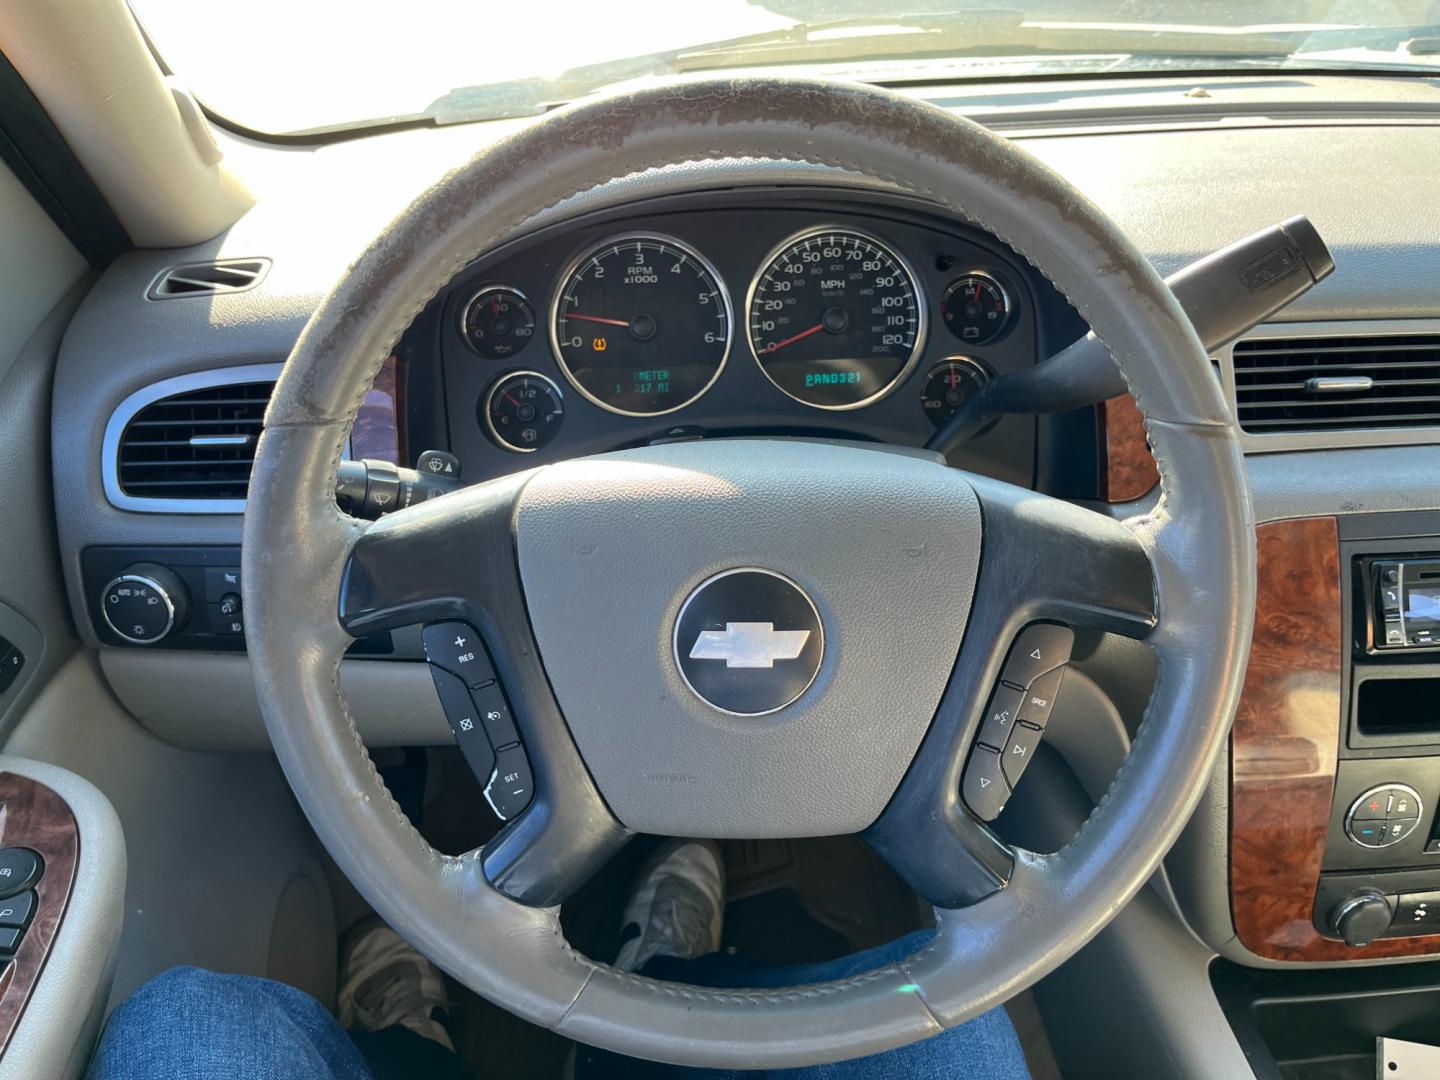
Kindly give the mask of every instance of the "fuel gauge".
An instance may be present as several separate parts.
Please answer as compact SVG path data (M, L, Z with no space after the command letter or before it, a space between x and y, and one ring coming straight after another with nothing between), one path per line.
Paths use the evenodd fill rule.
M521 371L507 374L496 381L486 396L482 408L482 418L489 435L502 449L521 453L532 452L548 444L558 432L564 417L563 394L552 380L536 372Z

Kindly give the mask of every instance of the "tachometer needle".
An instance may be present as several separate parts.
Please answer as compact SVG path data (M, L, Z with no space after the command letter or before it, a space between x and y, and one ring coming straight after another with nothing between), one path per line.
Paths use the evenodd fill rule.
M617 319L572 313L569 313L564 316L565 320L572 319L594 323L624 327L628 328L631 325L629 321Z
M817 324L801 332L767 346L764 351L768 353L772 353L788 345L808 337L824 329L824 323Z

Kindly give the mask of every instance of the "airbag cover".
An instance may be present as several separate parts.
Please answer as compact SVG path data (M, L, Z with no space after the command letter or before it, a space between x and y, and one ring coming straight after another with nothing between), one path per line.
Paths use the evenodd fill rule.
M890 798L923 739L952 669L968 617L979 561L982 525L978 498L961 473L928 459L884 450L803 441L717 440L645 448L578 460L541 470L524 489L517 508L516 535L522 582L542 660L575 741L610 808L632 830L669 835L725 837L807 836L858 832L873 822ZM815 681L796 701L767 716L734 716L708 705L685 684L675 658L674 626L687 597L708 578L744 566L775 572L797 583L813 600L824 626L823 658Z

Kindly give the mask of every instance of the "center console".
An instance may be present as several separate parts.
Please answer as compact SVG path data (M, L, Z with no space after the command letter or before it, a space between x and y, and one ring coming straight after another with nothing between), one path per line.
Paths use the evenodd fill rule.
M65 770L36 761L0 756L0 1079L78 1076L84 1069L98 1033L111 986L124 910L126 854L120 824L108 800L88 782Z
M1440 610L1440 513L1406 513L1271 522L1258 530L1259 578L1255 643L1232 741L1232 903L1238 935L1249 950L1267 959L1319 961L1440 954Z

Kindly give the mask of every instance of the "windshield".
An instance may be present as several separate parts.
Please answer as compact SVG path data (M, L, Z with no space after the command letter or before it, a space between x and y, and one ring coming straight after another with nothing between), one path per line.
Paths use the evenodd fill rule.
M1415 71L1435 74L1440 47L1440 0L973 0L960 4L906 0L521 0L504 4L459 0L249 0L241 5L209 0L131 0L132 7L162 59L209 109L240 127L271 134L303 134L397 123L445 123L534 114L581 95L635 80L738 69L807 72L892 85L1020 75L1303 69Z

